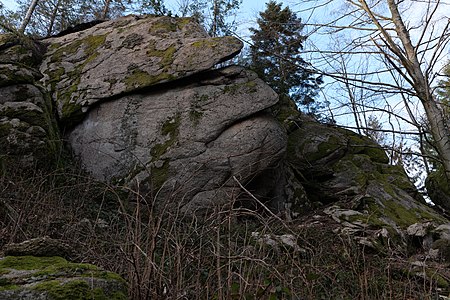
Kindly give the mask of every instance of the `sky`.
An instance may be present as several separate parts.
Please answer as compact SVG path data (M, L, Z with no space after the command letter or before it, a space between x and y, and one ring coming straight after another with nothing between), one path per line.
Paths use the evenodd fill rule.
M238 29L237 33L244 38L248 38L249 34L248 28L255 27L256 22L255 21L257 17L259 12L265 10L265 4L270 0L242 0L238 14L236 18L236 22L238 25ZM168 9L172 11L176 11L179 4L182 0L164 0L165 4ZM17 6L16 1L12 0L0 0L6 7L13 10ZM282 0L277 0L280 2L287 2Z

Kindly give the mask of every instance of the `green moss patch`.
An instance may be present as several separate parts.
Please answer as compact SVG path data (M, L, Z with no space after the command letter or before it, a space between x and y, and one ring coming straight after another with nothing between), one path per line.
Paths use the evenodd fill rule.
M66 283L62 283L56 280L41 283L35 286L34 289L39 291L46 292L48 296L52 299L58 300L75 299L86 299L105 300L112 299L116 300L123 299L127 299L123 293L116 293L113 295L107 295L103 289L99 288L91 288L87 282L83 280L72 280Z
M148 32L151 34L157 35L162 34L173 32L175 32L182 29L188 24L192 22L192 18L185 17L179 18L174 18L163 16L155 19L157 20L150 25Z
M164 136L168 136L168 139L163 143L157 144L151 149L152 161L156 161L163 155L167 152L167 150L177 142L179 134L179 128L181 121L181 114L177 113L173 118L170 118L163 123L161 130L161 134Z
M147 72L139 69L135 69L129 76L124 79L124 82L126 86L126 91L130 91L136 89L150 86L160 82L165 81L171 80L175 77L173 75L163 72L157 75L151 75Z
M89 264L69 262L63 258L59 257L46 257L24 256L8 256L0 260L0 272L10 269L21 270L37 270L37 272L33 273L33 276L51 276L55 277L64 274L83 276L116 280L123 283L123 279L118 275L114 273L104 271L93 265Z
M162 68L166 70L170 67L173 62L176 49L174 45L170 46L167 48L163 50L158 50L156 49L154 44L150 44L146 53L149 57L158 57L161 59L159 63L159 64Z
M45 268L51 266L65 265L69 263L64 259L60 257L45 257L23 256L17 256L19 257L12 256L8 256L0 260L0 270L4 269L29 270L36 270Z
M152 167L151 169L151 173L150 178L152 186L154 190L159 190L169 178L169 161L167 160L166 159L161 167Z
M65 57L70 56L76 53L82 49L84 53L88 60L93 56L96 56L98 47L99 48L105 43L107 35L91 35L81 39L77 39L71 43L63 46L56 47L52 47L49 49L56 49L54 53L51 54L50 61L53 63L57 63L61 62L62 58Z
M58 47L50 56L50 64L55 64L46 72L49 77L48 82L50 85L53 92L56 92L56 86L61 80L63 76L67 76L72 82L65 88L60 87L57 92L55 100L60 103L61 108L61 120L70 124L78 122L83 114L81 111L81 105L77 103L80 96L78 93L78 86L80 82L80 77L85 67L96 58L99 54L97 50L105 43L107 35L91 35L82 39L78 39L66 45ZM74 65L75 68L72 71L68 72L61 66L58 67L64 57L67 57L76 53L83 50L84 60L80 63ZM53 49L52 45L50 49Z
M349 141L349 150L356 154L365 154L369 156L373 162L388 164L389 160L384 150L370 139L364 136L359 135L351 131L339 128L337 130L343 133L348 137Z

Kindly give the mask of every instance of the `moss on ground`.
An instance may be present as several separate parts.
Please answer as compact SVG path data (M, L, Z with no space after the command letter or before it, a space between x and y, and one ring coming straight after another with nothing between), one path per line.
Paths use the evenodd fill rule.
M63 300L70 299L96 299L100 300L107 299L127 299L125 293L120 291L112 292L107 291L102 288L92 288L88 283L89 280L95 279L111 281L117 282L117 287L125 287L125 281L118 275L114 273L101 270L97 267L93 265L80 263L71 263L60 257L10 256L0 259L0 274L8 274L9 270L30 271L34 271L28 275L36 280L43 280L30 288L47 293L49 299L59 299ZM23 288L11 280L4 278L0 278L0 291L15 290ZM77 278L75 279L65 279L68 278Z
M65 274L82 276L100 278L108 280L115 280L124 283L123 279L118 275L114 273L104 271L95 266L90 264L69 262L63 258L59 257L46 257L24 256L7 256L0 260L0 273L9 270L7 269L24 270L37 270L37 272L33 273L33 276L37 276L56 277Z
M0 270L10 269L23 270L36 270L45 268L49 266L57 266L66 265L68 262L64 259L60 257L45 257L23 256L17 256L19 257L12 256L8 256L0 260Z
M122 300L128 299L124 293L117 292L112 295L108 295L103 289L99 288L91 288L88 283L84 280L72 280L68 282L64 283L56 280L48 281L36 285L33 289L44 292L53 300L57 300L78 299L82 300L86 299L101 300L118 300Z

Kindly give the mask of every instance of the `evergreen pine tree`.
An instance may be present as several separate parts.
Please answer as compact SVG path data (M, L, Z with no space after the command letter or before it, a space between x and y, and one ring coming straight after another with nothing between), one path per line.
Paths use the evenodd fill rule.
M250 67L279 94L281 98L290 98L298 105L305 107L308 113L314 114L317 107L314 98L317 94L319 86L322 82L321 77L315 76L308 68L309 64L302 59L300 53L303 48L303 44L307 37L301 33L304 26L300 18L287 7L283 8L281 4L271 1L266 4L266 11L260 12L260 16L257 20L258 28L251 28L252 35L251 37L253 44L250 48Z

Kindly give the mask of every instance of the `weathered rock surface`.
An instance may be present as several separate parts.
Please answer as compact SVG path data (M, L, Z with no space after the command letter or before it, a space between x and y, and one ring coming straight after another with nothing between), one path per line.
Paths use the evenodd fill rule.
M253 73L240 67L230 66L215 70L211 68L235 55L242 49L242 43L233 37L211 38L190 18L128 16L98 24L85 30L44 40L46 50L38 73L32 54L13 54L11 46L6 47L9 56L27 63L17 64L12 59L1 64L0 86L5 99L0 104L1 122L6 122L0 133L9 136L2 152L8 152L19 135L15 130L39 141L19 144L17 150L32 151L48 140L52 121L50 97L56 106L60 125L66 129L66 140L85 168L98 179L147 191L161 203L168 202L188 213L228 203L242 192L238 184L243 184L255 195L280 210L286 209L292 215L307 213L314 209L327 207L327 214L349 227L386 226L398 233L415 223L431 220L438 225L447 221L427 206L401 167L389 165L384 151L372 141L349 131L320 124L300 115L288 97L280 103L277 95ZM43 76L40 82L48 89L44 92L35 81Z
M244 183L252 177L266 169L274 166L282 158L286 143L286 136L282 127L271 117L261 112L277 102L277 95L253 73L238 67L230 67L210 72L186 81L175 88L125 96L113 101L104 102L91 110L83 122L67 135L75 153L81 158L87 169L100 179L130 182L150 182L155 192L161 189L158 194L162 201L174 197L186 199L184 205L187 210L194 210L203 203L222 198L216 193L232 192L237 184L231 178L235 176ZM187 204L191 198L193 204Z
M201 27L190 18L146 17L127 16L113 21L104 22L86 30L46 40L47 50L40 70L45 76L42 81L56 102L61 123L73 129L66 136L74 152L89 172L99 179L134 186L158 195L160 203L169 200L186 213L230 202L230 195L237 193L237 182L245 184L253 177L277 165L284 154L287 139L283 127L265 111L279 101L277 94L253 73L240 67L228 67L217 70L211 68L237 54L242 49L242 42L232 37L210 38ZM264 188L268 191L277 185L274 181L271 186Z
M120 276L114 273L104 271L92 265L88 264L71 263L60 257L11 256L0 258L0 299L17 300L22 300L26 299L35 300L80 299L127 299L127 290L125 282Z
M40 70L45 76L44 81L56 102L61 121L69 123L78 121L90 106L104 99L188 76L206 70L238 53L243 45L241 41L233 37L211 38L205 32L193 19L187 18L153 17L154 16L140 17L131 15L120 19L101 23L87 30L45 40L49 47Z
M328 206L325 212L352 232L362 232L369 228L387 228L391 234L405 236L404 232L407 227L415 223L430 221L440 224L444 224L448 221L427 205L407 176L402 167L389 165L387 156L380 146L369 139L347 130L328 126L318 123L305 117L300 117L297 122L298 129L290 134L286 159L289 177L287 192L290 197L287 202L294 213L304 213L319 207Z
M45 91L39 86L38 81L42 76L37 69L39 60L31 47L23 46L21 41L10 35L0 35L0 44L0 124L0 164L14 164L21 162L25 166L32 163L43 162L51 156L57 146L58 132L52 109L52 104L49 97L46 97Z
M447 212L447 215L450 215L450 184L445 175L442 169L438 169L427 177L426 184L427 190L432 201L442 209L442 210Z
M20 242L22 243L12 243L8 244L3 247L3 253L7 256L26 256L49 257L57 256L70 260L75 256L74 251L69 245L60 240L54 239L47 237L40 237Z

